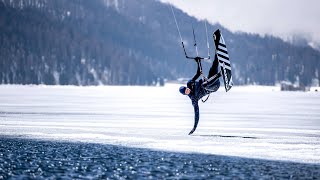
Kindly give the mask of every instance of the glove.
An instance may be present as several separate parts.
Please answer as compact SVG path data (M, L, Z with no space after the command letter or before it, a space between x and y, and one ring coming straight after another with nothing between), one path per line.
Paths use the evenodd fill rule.
M189 135L193 134L193 133L196 129L196 127L195 127L189 132L188 136Z

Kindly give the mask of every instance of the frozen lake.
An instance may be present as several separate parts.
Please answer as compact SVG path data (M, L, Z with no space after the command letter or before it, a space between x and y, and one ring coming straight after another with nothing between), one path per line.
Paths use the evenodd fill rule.
M44 140L106 144L178 152L190 152L271 160L278 160L302 163L320 164L320 93L314 92L281 92L275 87L235 87L227 93L223 91L223 87L217 92L211 95L206 103L199 102L200 110L200 120L198 128L192 136L187 135L193 126L194 120L193 108L189 99L179 94L178 89L179 85L169 84L164 87L144 87L108 86L90 87L60 86L27 86L5 85L0 86L0 135L6 137L17 137Z

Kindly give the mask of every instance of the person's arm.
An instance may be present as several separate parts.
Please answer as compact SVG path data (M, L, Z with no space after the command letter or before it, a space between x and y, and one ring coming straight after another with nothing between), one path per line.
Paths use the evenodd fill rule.
M197 67L198 65L197 70L197 72L191 80L192 81L196 81L200 76L202 72L201 70L201 66L200 61L197 61Z
M199 121L199 108L197 100L196 102L193 102L194 110L195 117L194 118L194 126L193 128L189 133L190 136L196 129Z

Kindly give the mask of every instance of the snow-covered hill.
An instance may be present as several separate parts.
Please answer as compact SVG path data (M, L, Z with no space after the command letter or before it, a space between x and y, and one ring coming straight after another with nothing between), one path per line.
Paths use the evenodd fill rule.
M0 60L0 84L29 84L92 85L106 84L119 85L154 85L159 78L173 79L191 77L195 69L195 63L185 59L180 40L169 6L155 0L132 0L128 1L120 0L58 0L54 1L40 0L0 0ZM209 40L211 47L211 58L214 52L211 33L219 28L225 37L232 63L233 79L236 84L249 84L272 85L283 80L294 82L298 81L303 86L310 86L314 80L320 81L319 69L320 65L320 53L310 47L298 47L274 37L243 33L234 33L218 24L208 24ZM192 25L194 26L200 55L207 55L204 23L174 8L186 48L189 54L196 54L193 45ZM208 70L210 63L203 63L204 70Z

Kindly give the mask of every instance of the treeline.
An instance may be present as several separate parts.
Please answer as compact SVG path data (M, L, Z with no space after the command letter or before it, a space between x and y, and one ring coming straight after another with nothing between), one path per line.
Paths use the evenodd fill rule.
M320 77L318 73L320 68L320 52L309 47L299 47L286 43L279 39L270 36L260 37L257 35L244 34L235 35L232 43L228 39L231 48L232 58L236 61L234 70L238 83L243 84L254 84L273 85L276 83L283 81L288 81L292 83L299 83L300 86L310 86L314 80L320 81Z
M0 84L50 84L95 85L102 84L125 85L153 85L164 78L172 80L182 77L192 77L196 69L195 63L185 59L180 40L169 6L158 1L152 0L53 0L0 0ZM301 47L292 45L274 37L268 36L262 37L254 34L240 33L232 33L218 24L212 25L208 24L210 49L212 58L214 53L211 33L219 28L225 37L232 63L234 84L252 84L271 85L284 80L292 82L298 81L302 85L309 86L315 80L319 81L320 53L308 46ZM199 21L174 8L187 51L191 55L195 55L193 44L192 25L195 29L200 55L206 56L207 52L206 43L206 36L203 21ZM211 64L204 61L203 67L206 72Z
M256 34L240 33L233 33L228 30L219 24L208 25L209 35L209 39L211 50L211 56L213 56L213 49L212 32L219 28L224 36L227 44L232 63L233 77L235 84L250 84L273 85L282 81L299 82L301 86L310 86L315 80L320 82L320 52L304 44L293 45L282 40L271 36L260 36ZM178 77L191 77L195 71L195 67L186 65L183 54L176 26L169 7L153 1L139 0L128 1L122 0L118 0L118 5L121 13L132 19L139 20L149 27L155 27L153 31L157 32L158 28L164 36L159 41L163 43L163 46L167 46L174 50L170 52L171 60L178 59L175 63L173 67L182 68L177 70ZM203 21L199 21L191 17L179 10L174 9L182 35L182 37L187 45L187 51L191 54L195 54L193 43L192 26L195 28L197 41L201 55L205 56L207 53L204 23ZM175 45L178 49L171 47L171 44ZM210 63L203 66L209 68ZM171 38L176 41L170 41ZM181 61L184 65L180 65Z
M71 0L58 0L54 1L40 0L25 0L5 1L0 2L0 27L1 31L0 36L0 53L1 65L0 82L4 84L58 84L65 85L69 84L76 85L119 84L122 85L149 85L153 84L157 81L157 77L147 66L138 53L131 49L122 45L120 41L125 41L126 36L122 32L128 32L120 24L135 26L123 18L115 10L106 8L101 1Z

